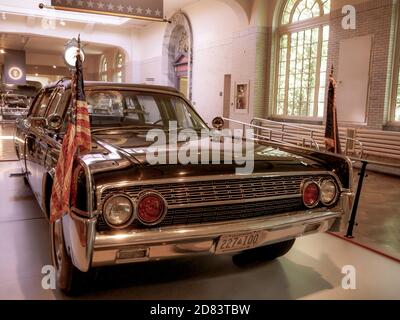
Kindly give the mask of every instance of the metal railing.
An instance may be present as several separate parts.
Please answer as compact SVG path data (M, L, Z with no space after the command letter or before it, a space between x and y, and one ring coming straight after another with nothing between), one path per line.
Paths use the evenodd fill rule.
M309 148L314 149L319 151L320 147L318 143L315 139L309 137L282 131L282 130L273 129L253 124L227 118L221 118L225 121L232 123L241 125L243 129L243 134L245 134L246 128L251 128L256 130L256 133L252 135L261 140L265 139L265 140L282 144L300 146L304 148ZM285 140L285 137L291 137L292 142ZM300 142L298 144L294 143L296 140Z
M278 127L281 129L272 129L280 132L281 136L281 141L286 143L285 136L298 137L298 135L287 131L289 129L305 132L305 135L319 147L315 149L320 151L319 145L317 141L317 136L322 137L326 134L323 131L314 129L307 128L299 125L295 125L266 119L259 118L255 117L257 118L253 118L250 124L270 130L272 130L263 124L269 124L272 126ZM356 154L359 159L363 158L364 152L364 148L363 144L360 140L348 137L341 137L341 139L345 139L345 155L347 156ZM304 138L304 134L299 137L303 140ZM356 145L352 149L350 145ZM359 149L358 153L355 152Z

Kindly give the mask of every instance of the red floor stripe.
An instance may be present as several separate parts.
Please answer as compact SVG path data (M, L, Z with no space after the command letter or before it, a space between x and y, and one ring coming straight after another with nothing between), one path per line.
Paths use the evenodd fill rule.
M398 263L400 263L400 259L375 249L371 247L365 245L353 240L340 235L329 232L327 233L335 237L346 241L363 248L367 250L375 253L389 259Z

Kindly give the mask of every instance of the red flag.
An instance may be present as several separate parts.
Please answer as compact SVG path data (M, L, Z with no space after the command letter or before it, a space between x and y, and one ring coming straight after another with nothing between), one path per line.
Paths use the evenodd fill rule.
M332 69L332 73L330 76L328 96L327 117L326 121L325 142L327 151L339 154L342 152L341 147L339 132L337 117L336 94L336 82L333 76L333 67Z
M91 148L91 141L90 120L84 91L83 68L80 54L77 54L76 71L72 81L73 102L72 119L69 124L64 138L60 155L57 165L54 179L51 199L50 214L50 221L53 222L59 219L64 215L69 213L70 208L71 192L72 194L72 199L75 195L73 185L78 182L72 181L74 161L79 153L90 152Z

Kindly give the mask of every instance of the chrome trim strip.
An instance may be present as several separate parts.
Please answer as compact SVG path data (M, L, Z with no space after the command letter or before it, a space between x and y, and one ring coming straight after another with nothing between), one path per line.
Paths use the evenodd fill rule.
M88 198L87 205L88 203L88 209L89 217L93 219L94 213L93 215L94 193L94 186L93 175L91 174L90 167L81 159L79 159L79 163L82 167L85 173L86 181L86 187Z
M331 219L338 218L343 214L342 208L334 208L332 209L323 209L303 211L297 212L293 214L287 214L271 217L266 217L253 219L196 225L186 225L161 228L157 228L150 230L127 230L123 232L101 232L97 233L94 244L94 251L109 248L135 246L165 243L170 242L181 242L218 237L224 235L236 233L266 230L274 230L287 228L297 224L309 224L321 222Z

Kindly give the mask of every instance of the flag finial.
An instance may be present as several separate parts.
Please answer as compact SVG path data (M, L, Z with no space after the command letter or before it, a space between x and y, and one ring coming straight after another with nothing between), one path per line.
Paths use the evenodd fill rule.
M334 75L334 66L332 63L330 76L333 77Z

